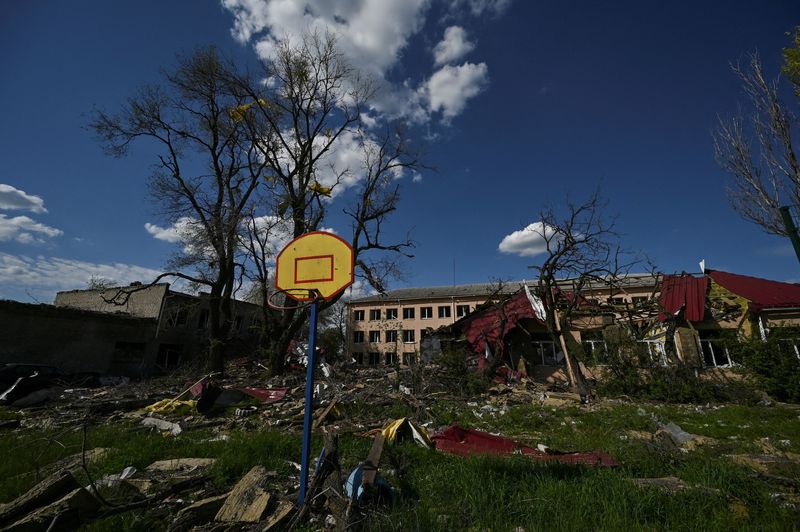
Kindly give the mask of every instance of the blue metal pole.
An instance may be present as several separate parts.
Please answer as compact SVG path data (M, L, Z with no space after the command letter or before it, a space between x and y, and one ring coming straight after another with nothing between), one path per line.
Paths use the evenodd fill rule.
M308 481L308 472L310 459L311 445L311 419L313 408L314 374L315 362L315 340L317 321L317 303L315 300L311 305L309 336L309 342L307 360L307 377L304 416L303 440L302 447L301 472L299 498L299 506L303 505L305 501Z

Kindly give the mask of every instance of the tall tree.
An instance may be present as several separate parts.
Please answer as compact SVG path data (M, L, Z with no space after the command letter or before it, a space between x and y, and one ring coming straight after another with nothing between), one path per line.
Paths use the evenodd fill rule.
M545 324L556 348L562 350L573 389L584 398L588 395L588 388L575 353L569 351L563 331L567 330L571 316L583 301L582 294L591 286L612 287L620 277L624 277L637 262L621 249L614 219L606 216L607 204L597 191L583 203L574 203L568 199L563 216L555 207L546 207L539 213L539 222L530 229L538 235L544 245L544 253L540 263L530 267L538 272L537 294L541 300L545 313ZM569 290L565 286L565 282L569 282Z
M268 167L253 139L253 131L259 131L262 144L269 142L270 130L257 123L260 117L238 111L250 102L237 89L235 82L239 76L235 67L210 46L179 58L177 66L164 74L164 84L144 87L115 113L95 111L91 123L106 152L117 157L124 156L133 142L148 139L157 149L157 161L150 179L151 193L165 219L180 231L185 248L170 262L173 270L159 275L153 283L167 277L181 278L208 289L209 317L209 367L214 370L222 370L225 345L231 329L232 311L231 299L236 287L240 227L253 195ZM134 289L119 292L114 299L122 303Z
M237 84L240 97L250 102L245 114L259 117L253 126L268 125L270 133L269 141L253 143L270 170L265 182L268 200L262 204L262 220L269 220L272 227L282 227L292 238L320 229L335 201L346 203L344 211L352 223L351 244L354 250L357 275L379 291L384 291L387 280L397 273L397 255L407 255L412 243L408 237L396 242L387 242L383 233L385 220L396 210L400 198L397 177L419 167L418 158L407 142L402 129L395 124L374 125L367 131L361 121L375 93L372 83L351 67L338 49L334 36L309 33L298 42L282 41L257 77L239 76ZM264 309L265 322L262 346L269 354L271 370L276 373L283 371L287 348L305 322L306 313L288 303L289 309L279 312ZM250 236L246 238L250 261L255 264L256 278L267 294L274 253L280 249L268 245L275 240ZM334 304L337 298L321 304L323 308ZM256 229L258 224L250 224L249 229ZM253 131L254 138L258 139L258 131Z
M731 68L739 78L750 105L747 114L741 113L729 120L721 119L714 135L715 156L720 166L733 177L733 183L728 189L728 197L734 209L744 218L758 225L768 233L785 236L787 232L782 220L779 208L784 205L800 205L800 164L797 151L797 99L788 103L781 98L779 79L769 80L765 74L758 54L753 53L746 65L736 64ZM798 52L796 47L785 50L786 63L784 69L795 85L795 91L800 91L800 68L796 62Z

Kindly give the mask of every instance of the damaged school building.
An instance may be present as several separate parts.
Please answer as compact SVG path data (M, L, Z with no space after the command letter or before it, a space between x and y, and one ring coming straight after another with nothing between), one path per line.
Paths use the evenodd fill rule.
M626 340L635 344L644 364L667 365L670 352L688 366L699 368L729 367L735 364L727 345L738 338L757 337L764 340L777 329L789 330L800 325L800 285L707 269L701 275L633 274L608 282L590 282L575 293L575 283L570 280L558 281L558 299L575 302L564 328L565 348L589 366L604 366L615 346ZM537 283L512 282L501 286L489 284L403 289L352 300L349 304L348 352L357 365L408 364L417 360L427 361L449 348L465 351L471 365L481 366L496 358L513 370L523 371L539 380L563 376L563 347L554 342L546 327L542 309L537 313ZM800 336L784 338L781 345L800 357Z
M204 294L192 295L174 291L167 282L146 286L132 282L131 286L58 292L53 304L33 304L4 300L0 301L0 320L4 324L0 333L0 363L21 363L54 366L68 373L92 373L102 375L141 377L167 371L205 351L208 343L209 304ZM239 352L252 352L257 337L259 306L234 299L230 348ZM122 306L111 301L122 290L131 292Z

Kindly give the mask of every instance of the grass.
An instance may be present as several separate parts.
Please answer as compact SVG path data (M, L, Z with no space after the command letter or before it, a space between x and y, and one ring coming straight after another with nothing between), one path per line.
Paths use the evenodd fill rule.
M763 406L720 405L703 407L652 403L600 405L592 409L543 407L536 405L519 405L492 416L462 402L439 402L429 412L438 426L454 423L504 434L528 444L543 443L559 450L604 449L623 465L616 469L596 469L536 463L522 457L453 457L404 443L386 448L380 471L400 493L396 505L370 514L368 530L538 530L728 530L732 529L797 530L800 516L773 496L780 489L756 477L750 469L736 464L725 455L762 452L763 437L782 451L800 454L800 410L785 405ZM298 474L290 463L299 461L300 435L277 431L231 432L229 441L211 442L211 431L191 431L175 437L142 432L123 422L89 430L89 447L109 447L115 450L91 467L94 476L118 472L130 464L140 469L159 459L185 457L216 457L210 481L220 490L227 489L254 465L260 464L284 477ZM82 431L30 431L0 434L0 453L9 458L0 462L0 500L9 501L36 483L32 470L80 451ZM687 431L715 439L714 443L686 453L665 451L638 437L635 431L653 433L659 420L676 422ZM162 528L169 518L167 509L155 514L142 512L121 515L91 524L90 530L149 530ZM353 434L340 438L340 457L345 468L354 466L367 455L371 441ZM630 479L675 476L694 487L675 493L639 487ZM411 414L411 410L400 405L384 410L360 404L349 409L374 420ZM774 473L799 479L800 466L794 464ZM314 454L320 449L321 439L314 438Z

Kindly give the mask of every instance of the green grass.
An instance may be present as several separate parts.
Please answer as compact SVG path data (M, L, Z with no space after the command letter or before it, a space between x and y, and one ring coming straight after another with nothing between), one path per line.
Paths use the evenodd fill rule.
M540 443L562 450L604 449L623 465L616 469L597 469L537 463L519 456L463 458L441 454L406 443L386 448L380 471L399 492L396 507L379 509L369 517L369 530L554 530L725 530L736 529L797 530L800 517L796 511L782 507L772 495L781 489L757 478L749 468L735 464L725 454L762 453L762 437L786 452L800 453L800 411L787 405L702 407L653 403L600 405L587 410L578 407L552 408L532 404L509 407L505 414L476 416L466 402L439 402L428 413L436 427L456 422L464 426L505 434L531 446ZM290 462L299 462L300 434L281 431L229 432L230 440L210 442L211 430L189 431L175 437L140 431L133 425L121 422L88 430L88 447L108 447L114 450L90 468L94 477L119 472L129 464L141 469L157 459L186 457L214 457L218 459L210 472L212 484L221 491L229 488L253 466L260 464L284 478L298 474ZM0 461L0 501L8 501L36 484L35 469L80 451L83 434L79 428L65 431L33 430L0 433L0 454L10 458ZM674 421L687 431L715 439L715 443L686 453L664 451L629 431L654 432L658 421ZM92 523L90 530L155 530L170 520L168 508L153 512L137 511ZM364 459L371 441L356 435L343 435L340 440L340 459L346 471ZM636 487L631 478L676 476L695 488L675 493ZM357 414L365 419L382 419L412 414L411 408L399 403L389 409L363 405L345 405L346 414ZM800 468L795 464L773 473L794 478L800 477ZM312 453L317 454L323 441L315 435Z

